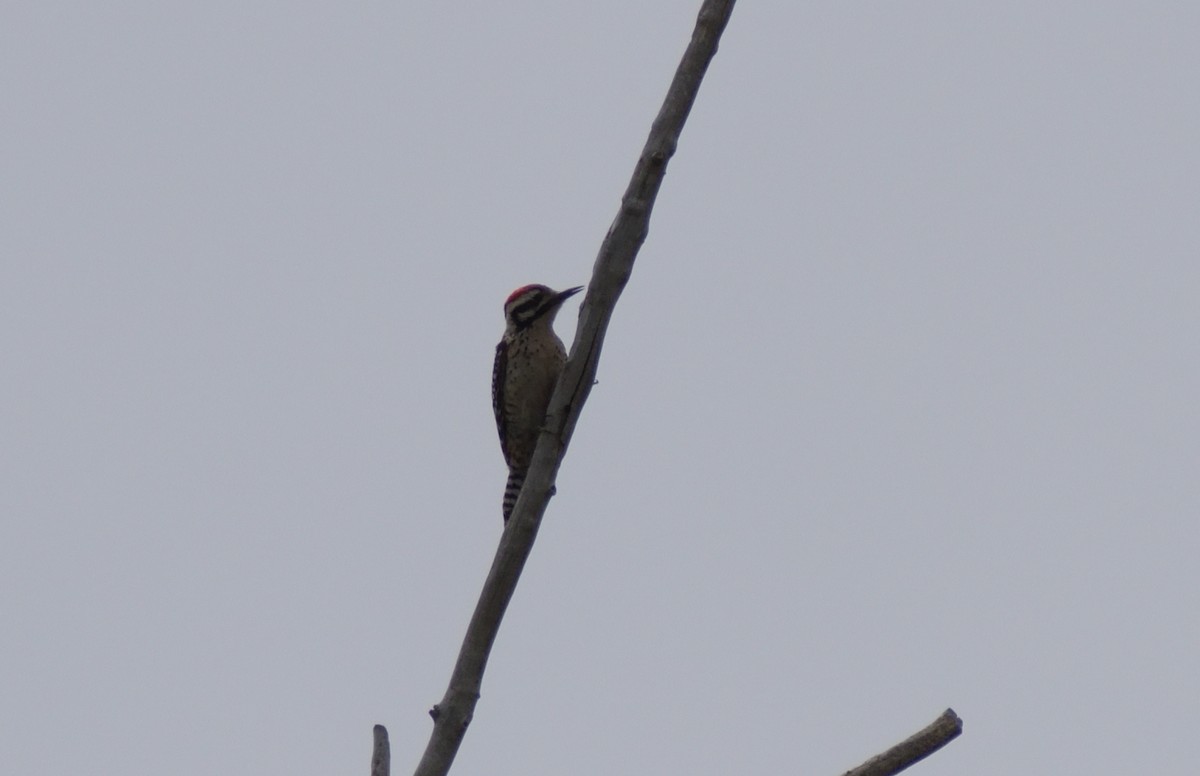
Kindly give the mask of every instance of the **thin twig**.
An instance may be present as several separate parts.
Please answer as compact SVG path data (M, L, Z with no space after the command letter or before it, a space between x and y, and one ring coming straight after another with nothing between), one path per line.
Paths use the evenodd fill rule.
M648 232L651 212L667 167L708 66L733 9L734 0L704 0L690 44L681 61L622 200L621 207L599 250L588 291L581 308L575 341L548 408L547 419L518 500L509 521L473 615L444 698L431 711L435 727L415 774L419 776L443 776L448 772L474 713L488 657L502 618L535 539L563 457L595 377L604 335L616 302L630 276L636 255Z
M843 776L892 776L939 750L962 733L962 721L952 709L947 709L939 718L925 728L899 744L872 758L856 768L846 772Z

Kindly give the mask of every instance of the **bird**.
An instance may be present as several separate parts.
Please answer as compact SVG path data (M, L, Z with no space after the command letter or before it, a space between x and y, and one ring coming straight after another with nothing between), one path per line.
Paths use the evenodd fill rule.
M575 286L559 292L539 283L519 287L509 295L504 304L505 332L496 348L492 388L493 406L502 453L509 470L502 505L503 519L507 523L520 492L542 428L550 399L566 359L565 347L553 329L554 318L565 301L583 289Z

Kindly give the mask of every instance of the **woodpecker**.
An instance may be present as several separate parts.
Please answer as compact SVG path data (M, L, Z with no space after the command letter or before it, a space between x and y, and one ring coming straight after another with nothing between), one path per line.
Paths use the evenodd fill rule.
M553 330L554 319L562 304L583 289L576 287L557 292L543 285L525 285L511 293L503 305L506 327L495 354L492 391L493 405L502 451L509 470L503 501L503 519L507 522L520 492L537 443L551 396L566 359L565 347Z

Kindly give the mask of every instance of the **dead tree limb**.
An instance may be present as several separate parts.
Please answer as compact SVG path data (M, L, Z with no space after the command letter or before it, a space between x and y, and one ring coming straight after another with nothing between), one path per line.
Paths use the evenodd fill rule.
M599 250L587 294L581 306L575 341L547 411L547 419L521 493L509 520L462 645L446 694L431 711L435 727L423 756L415 772L417 776L444 776L449 770L471 720L478 699L486 663L504 613L533 544L566 449L595 378L604 336L616 302L631 274L636 256L648 233L651 213L669 162L709 64L717 50L719 39L733 11L734 0L704 0L691 40L683 56L624 195L618 213Z
M435 727L415 776L443 776L449 771L479 699L483 672L504 613L537 534L564 455L596 375L601 347L615 304L632 273L634 260L648 233L650 216L668 164L736 0L704 0L690 43L677 70L621 202L620 209L601 246L580 314L574 344L548 409L546 421L522 491L507 526L469 626L444 698L429 711ZM892 776L941 748L962 733L962 721L949 708L936 721L908 739L850 771L843 776ZM388 776L389 758L386 729L376 725L372 776Z
M385 727L381 725L375 725L373 732L374 739L372 759L371 776L389 776L390 770L390 748L388 734Z
M892 776L939 750L962 733L962 721L952 709L947 709L940 717L928 726L911 737L844 774L844 776Z

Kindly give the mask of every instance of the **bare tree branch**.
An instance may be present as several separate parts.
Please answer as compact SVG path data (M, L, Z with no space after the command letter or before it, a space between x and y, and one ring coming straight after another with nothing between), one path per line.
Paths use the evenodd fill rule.
M390 770L390 748L387 730L383 725L375 725L373 730L374 738L371 772L371 776L389 776Z
M430 712L434 720L434 731L415 773L419 776L444 776L449 770L471 720L479 694L486 663L504 613L533 544L564 454L594 380L603 339L616 302L629 278L638 251L648 233L650 215L665 172L710 61L716 53L718 41L732 13L735 0L704 0L689 47L685 52L637 164L618 213L599 250L588 291L581 307L575 342L548 408L546 421L520 497L509 520L470 623L445 696Z
M704 0L693 35L641 154L618 213L601 246L580 314L574 344L547 411L547 418L522 491L512 513L470 623L444 698L429 711L435 727L415 776L443 776L449 771L479 699L483 672L504 613L535 539L565 452L594 381L604 336L617 299L631 276L634 260L648 233L650 216L668 164L736 0ZM962 720L949 708L935 722L903 742L847 772L843 776L892 776L941 748L962 733ZM372 776L388 776L388 746L386 729L376 725Z
M892 776L930 755L940 749L962 733L962 721L952 709L947 709L939 718L925 728L899 744L872 758L858 767L846 772L843 776Z

